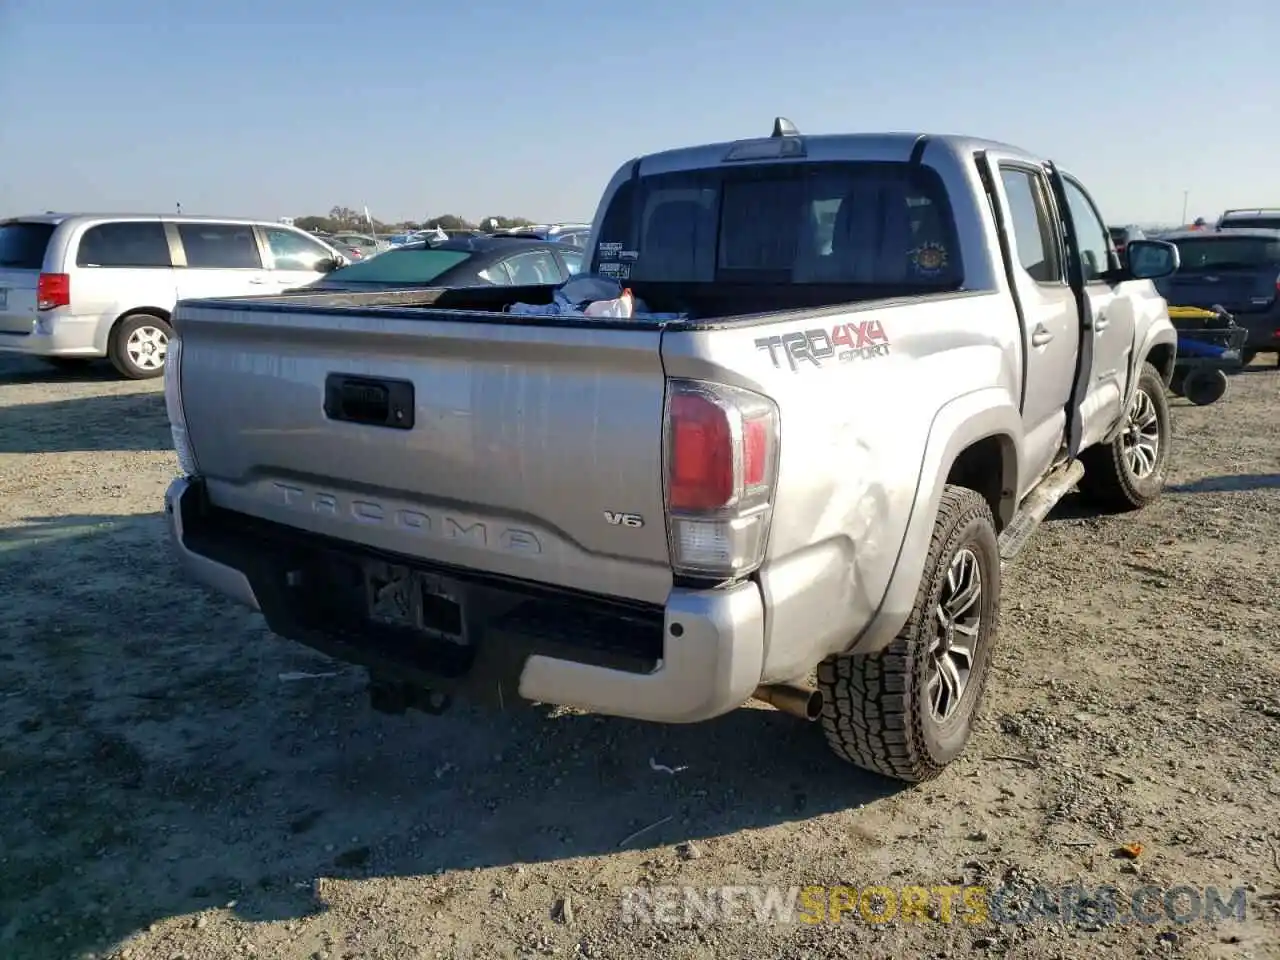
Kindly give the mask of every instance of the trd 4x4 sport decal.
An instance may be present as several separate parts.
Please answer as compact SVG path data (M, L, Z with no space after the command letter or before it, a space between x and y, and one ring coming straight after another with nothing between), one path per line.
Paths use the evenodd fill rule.
M817 328L754 340L757 350L767 350L775 367L782 368L784 361L793 372L805 361L819 368L827 361L849 362L889 355L890 343L880 321L869 320L851 324L841 324L831 329Z

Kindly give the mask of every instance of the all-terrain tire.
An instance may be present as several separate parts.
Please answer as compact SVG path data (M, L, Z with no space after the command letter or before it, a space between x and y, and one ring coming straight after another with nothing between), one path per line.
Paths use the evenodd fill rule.
M1165 485L1172 440L1172 424L1168 401L1160 374L1150 363L1144 363L1134 397L1126 414L1124 427L1111 442L1094 446L1082 452L1080 459L1086 471L1078 487L1085 498L1102 508L1119 512L1141 509L1159 497ZM1140 473L1131 465L1128 451L1136 441L1134 431L1138 419L1145 419L1147 411L1154 414L1154 427L1157 440L1153 464L1149 472Z
M895 640L879 655L835 655L818 666L818 685L825 697L821 722L828 744L838 756L862 768L907 782L922 782L937 776L960 754L970 737L989 675L991 651L997 635L1001 574L997 538L990 508L980 494L966 488L948 485L944 490L912 614ZM940 621L936 613L954 561L963 553L976 559L982 589L975 603L979 618L972 662L965 685L953 711L939 723L930 710L929 681Z
M133 314L118 322L113 329L108 346L108 358L117 372L127 379L138 380L154 378L163 375L168 344L174 335L173 329L165 319L151 314ZM143 350L149 343L151 347L150 353Z

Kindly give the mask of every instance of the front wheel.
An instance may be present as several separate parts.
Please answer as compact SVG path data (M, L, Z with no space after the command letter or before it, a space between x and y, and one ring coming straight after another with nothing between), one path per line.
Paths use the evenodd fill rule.
M108 356L113 366L125 378L135 380L154 378L163 374L169 341L173 335L172 327L164 318L148 314L134 314L117 323L110 339Z
M1172 438L1171 417L1161 374L1149 363L1144 363L1136 389L1120 431L1110 443L1101 444L1084 451L1080 458L1086 471L1079 485L1080 491L1086 498L1107 509L1122 511L1140 509L1159 497L1164 488ZM1191 379L1189 375L1182 388L1188 389Z
M963 749L970 737L989 673L991 650L996 637L1001 579L996 532L990 508L981 495L964 487L945 487L913 612L899 636L879 655L836 655L819 665L818 684L824 696L822 726L829 745L838 756L862 768L908 782L921 782L937 776Z

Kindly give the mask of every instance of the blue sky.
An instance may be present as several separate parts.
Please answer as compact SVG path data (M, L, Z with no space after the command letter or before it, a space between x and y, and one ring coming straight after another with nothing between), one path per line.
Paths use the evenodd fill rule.
M1213 216L1226 206L1280 205L1280 0L1168 0L1164 3L1026 0L863 2L856 0L698 0L597 3L561 0L189 0L0 0L0 215L61 209L162 210L275 217L366 205L384 221L445 213L522 215L537 219L589 219L599 192L618 164L639 153L692 143L767 134L775 114L789 116L804 133L895 130L967 133L1009 141L1056 160L1086 180L1109 221L1177 221L1188 190L1191 215Z

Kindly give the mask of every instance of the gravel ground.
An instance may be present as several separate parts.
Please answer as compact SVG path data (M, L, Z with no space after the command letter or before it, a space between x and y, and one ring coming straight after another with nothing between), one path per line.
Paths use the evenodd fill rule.
M1227 399L1206 409L1175 402L1174 488L1140 516L1098 519L1065 502L1006 579L1002 638L985 717L967 755L939 780L912 790L835 763L815 730L767 709L744 709L704 726L665 728L558 711L485 712L461 706L441 717L376 715L366 706L361 674L268 635L259 618L185 584L171 568L160 512L162 490L175 471L159 384L118 383L104 370L71 375L0 360L0 958L171 958L634 957L1280 957L1280 655L1274 642L1280 570L1280 373L1261 365L1234 379ZM987 885L1021 892L1067 884L1245 889L1246 919L1139 924L970 923L932 908L925 922L865 923L855 911L838 924L706 922L630 926L620 921L623 886L842 885ZM1137 859L1116 856L1122 844L1142 844Z

